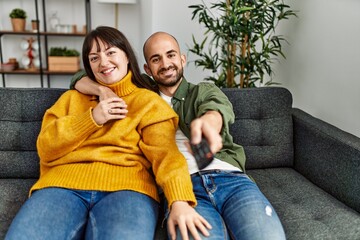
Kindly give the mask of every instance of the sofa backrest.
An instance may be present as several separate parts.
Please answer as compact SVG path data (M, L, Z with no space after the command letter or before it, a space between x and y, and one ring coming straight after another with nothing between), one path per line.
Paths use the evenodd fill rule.
M36 140L40 129L43 116L46 110L53 104L66 89L61 89L29 88L25 89L9 88L0 88L0 178L38 178L39 174L39 159L36 150Z
M262 88L236 89L232 88L222 89L232 103L236 117L235 122L230 129L236 143L244 146L247 158L246 169L271 167L292 166L293 162L293 132L291 112L292 102L292 95L287 89L279 87L264 87ZM65 89L33 88L20 89L14 88L0 88L0 178L39 178L39 159L36 150L36 140L39 133L44 112L53 105Z
M236 117L235 123L231 125L230 130L235 142L243 146L245 150L246 158L246 169L293 166L293 130L291 110L292 106L292 95L287 89L280 87L262 87L258 88L237 89L231 88L222 89L232 103Z

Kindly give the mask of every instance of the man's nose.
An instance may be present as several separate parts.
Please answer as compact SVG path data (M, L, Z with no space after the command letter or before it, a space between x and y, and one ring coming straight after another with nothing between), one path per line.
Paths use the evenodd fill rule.
M171 61L168 61L170 60L166 58L162 58L161 63L162 67L165 68L169 68L167 67L171 66Z

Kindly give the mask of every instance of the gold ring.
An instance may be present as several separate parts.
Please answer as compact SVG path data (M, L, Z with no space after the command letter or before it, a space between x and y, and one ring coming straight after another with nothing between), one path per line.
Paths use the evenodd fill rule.
M109 108L108 113L111 114L112 112L111 108L110 110Z

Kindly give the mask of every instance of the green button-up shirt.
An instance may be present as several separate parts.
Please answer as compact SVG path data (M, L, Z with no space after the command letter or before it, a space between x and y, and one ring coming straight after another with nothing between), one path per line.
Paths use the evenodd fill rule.
M183 78L172 99L173 108L179 116L179 126L183 133L190 139L190 125L191 121L211 110L220 112L223 118L223 126L221 131L221 135L223 140L223 148L214 157L227 162L245 171L245 155L243 147L234 143L231 135L229 131L229 125L234 122L235 117L231 103L223 92L213 84L203 82L196 85L188 82Z

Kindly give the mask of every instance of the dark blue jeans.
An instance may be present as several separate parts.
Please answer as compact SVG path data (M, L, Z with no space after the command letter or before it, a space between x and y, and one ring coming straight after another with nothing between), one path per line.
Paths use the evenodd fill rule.
M91 239L143 239L152 240L154 237L155 229L158 217L159 205L155 200L143 194L132 191L103 192L93 191L80 191L58 188L46 188L35 192L26 202L22 207L12 223L5 239L10 240L32 239L43 240Z
M285 240L285 234L281 223L274 209L266 198L261 192L257 186L247 175L240 172L230 172L216 170L212 171L206 171L202 173L197 173L192 175L192 181L194 190L198 203L195 209L200 214L213 226L210 231L210 237L203 239L217 239L222 240L226 239L247 240ZM177 239L181 239L179 231Z

